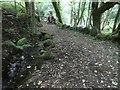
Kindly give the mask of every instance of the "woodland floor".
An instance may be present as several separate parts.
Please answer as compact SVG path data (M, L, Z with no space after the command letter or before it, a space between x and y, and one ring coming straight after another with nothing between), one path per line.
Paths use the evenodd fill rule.
M116 88L117 86L117 80L118 60L117 62L118 56L117 58L118 53L118 49L116 45L112 43L104 41L94 40L93 37L86 35L81 34L73 31L68 30L64 30L58 29L55 25L43 24L45 25L41 28L45 31L51 34L53 34L54 38L55 47L50 50L55 54L55 58L53 60L45 61L43 65L42 66L41 70L38 70L31 75L33 75L26 83L26 87L35 88L92 88L90 87L97 88Z

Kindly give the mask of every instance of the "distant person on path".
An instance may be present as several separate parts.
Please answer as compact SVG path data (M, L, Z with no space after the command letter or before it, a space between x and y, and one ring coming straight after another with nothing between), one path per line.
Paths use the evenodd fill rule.
M55 24L55 18L53 16L51 11L50 10L50 14L48 18L48 25L50 23Z

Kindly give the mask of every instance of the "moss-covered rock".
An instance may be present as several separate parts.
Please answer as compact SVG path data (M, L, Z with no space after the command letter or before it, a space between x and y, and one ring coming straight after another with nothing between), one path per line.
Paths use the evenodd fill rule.
M53 44L53 40L52 39L48 39L44 41L44 46L45 48L48 47Z
M47 50L47 51L44 50L40 52L43 52L40 54L43 54L39 56L44 60L48 60L53 58L54 57L52 53L51 52Z
M38 70L40 70L44 60L42 58L38 58L40 59L37 59L36 65Z
M66 28L69 29L70 29L70 25L67 25Z
M90 29L86 27L82 29L81 32L81 33L85 34L89 34Z
M91 36L96 36L98 32L97 28L93 27L89 32Z
M37 46L41 49L45 48L44 47L44 42L43 41L39 41L38 43L37 41Z
M49 34L46 33L43 38L45 40L49 39L53 39L53 36Z
M54 48L55 47L55 43L52 43L49 48Z
M67 25L66 24L62 24L61 29L66 29Z

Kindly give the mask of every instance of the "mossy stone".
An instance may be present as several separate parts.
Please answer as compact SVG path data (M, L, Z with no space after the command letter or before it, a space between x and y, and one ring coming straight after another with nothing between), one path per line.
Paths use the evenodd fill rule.
M37 41L37 47L38 45L40 49L43 49L44 47L44 42L43 41L39 41L38 43Z
M94 27L93 28L93 29L89 31L90 35L92 36L96 36L98 32L98 29Z
M48 39L44 41L44 47L47 47L53 44L53 40L52 39Z
M45 34L43 38L45 40L49 39L53 39L53 36L49 34Z
M36 63L37 69L40 70L44 60L41 58L39 58Z
M45 51L41 56L42 59L47 60L54 58L53 57L52 53L49 51Z

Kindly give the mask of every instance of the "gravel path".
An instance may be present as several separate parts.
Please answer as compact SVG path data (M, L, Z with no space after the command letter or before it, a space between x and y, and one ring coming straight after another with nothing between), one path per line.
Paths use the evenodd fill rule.
M44 30L49 33L53 34L54 38L55 47L50 50L55 54L55 56L54 60L46 61L43 65L41 69L42 70L37 70L37 71L33 73L33 77L29 79L26 83L26 87L37 88L89 88L93 87L98 88L116 88L117 86L117 75L118 65L117 57L118 53L117 51L118 49L116 45L111 43L102 41L95 40L94 41L92 37L78 33L72 31L66 30L61 30L56 27L53 25L49 25L45 24L43 27Z

